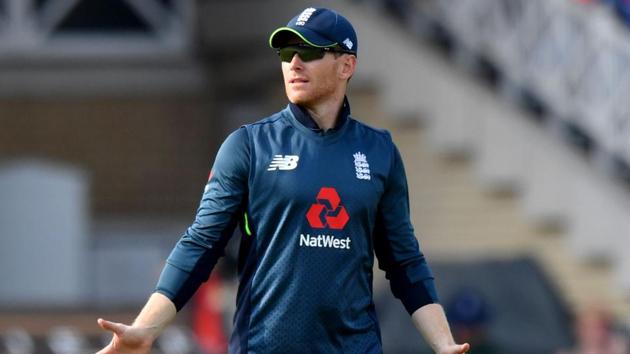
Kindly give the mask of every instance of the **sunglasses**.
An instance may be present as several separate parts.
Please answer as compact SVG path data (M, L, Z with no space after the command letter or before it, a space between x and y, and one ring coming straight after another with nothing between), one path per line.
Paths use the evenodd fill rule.
M343 50L330 47L315 47L307 45L302 44L300 45L292 45L280 48L276 51L282 62L291 62L295 54L299 56L302 61L308 62L320 59L324 57L326 53L336 53L355 54L352 52Z

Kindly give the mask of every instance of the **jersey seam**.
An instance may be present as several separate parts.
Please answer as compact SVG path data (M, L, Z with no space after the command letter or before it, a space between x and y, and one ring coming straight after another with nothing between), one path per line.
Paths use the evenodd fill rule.
M379 128L373 127L365 123L358 120L352 116L347 117L353 120L354 121L360 126L386 137L390 135L390 134L387 130Z
M271 124L276 123L277 121L282 119L282 114L276 113L278 114L273 114L278 116L277 117L271 116L268 117L253 123L248 124L244 125L245 127L250 126L260 125Z
M388 140L390 149L390 164L389 169L385 183L384 188L384 193L386 192L389 186L390 181L392 177L392 174L394 170L394 164L396 163L396 159L395 146L388 133L387 135L390 137Z
M250 208L250 203L249 199L251 195L250 190L251 185L255 177L256 169L255 163L256 159L255 157L256 153L254 147L253 138L249 134L253 134L250 129L254 126L261 125L273 124L282 118L281 114L274 118L269 117L261 121L246 125L245 127L248 139L249 163L247 193L247 200L245 203L244 208L252 220L252 214ZM248 304L249 313L247 315L247 324L245 337L246 339L242 345L244 344L244 352L248 352L251 338L251 330L253 307L254 305L251 300L252 296L253 283L257 273L260 260L258 256L258 239L256 236L256 232L251 233L254 235L251 239L251 245L254 249L254 253L256 256L256 265L249 281L249 289L246 300Z
M169 260L167 258L166 264L167 264L183 272L185 272L189 274L193 274L193 271L186 270L184 269L180 266L174 264ZM195 265L196 267L196 262ZM194 266L193 267L194 269Z

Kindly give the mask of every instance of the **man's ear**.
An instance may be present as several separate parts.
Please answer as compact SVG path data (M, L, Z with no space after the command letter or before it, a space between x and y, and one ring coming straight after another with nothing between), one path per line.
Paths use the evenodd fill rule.
M357 60L356 56L352 55L343 55L341 59L342 59L342 63L341 63L339 72L340 78L340 79L344 80L348 80L349 78L353 76L357 64Z

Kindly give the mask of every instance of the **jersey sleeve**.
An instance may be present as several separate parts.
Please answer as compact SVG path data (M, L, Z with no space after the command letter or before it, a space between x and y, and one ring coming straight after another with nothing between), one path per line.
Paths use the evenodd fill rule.
M389 281L392 292L396 298L400 299L407 311L411 314L419 308L427 304L439 302L433 276L429 266L423 254L420 250L410 219L410 214L407 181L403 163L398 149L393 145L393 153L392 163L384 192L378 207L374 235L374 247L379 266L386 273L386 277Z
M168 297L175 305L178 311L183 307L200 285L208 279L209 275L219 258L224 255L224 249L235 228L246 199L249 169L249 142L246 128L242 127L228 136L220 148L218 152L193 223L185 232L172 251L166 262L157 285L156 291Z

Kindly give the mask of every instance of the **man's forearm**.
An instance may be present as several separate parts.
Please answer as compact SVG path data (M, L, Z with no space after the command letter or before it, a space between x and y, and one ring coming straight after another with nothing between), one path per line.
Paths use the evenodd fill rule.
M453 338L445 315L442 306L438 304L428 304L417 309L412 315L412 320L415 326L425 339L431 346L436 353L442 352L442 348L455 343Z
M133 326L136 326L148 329L152 334L154 338L158 337L164 329L175 317L177 312L175 306L171 300L162 294L155 292L157 293L153 293L133 323Z

